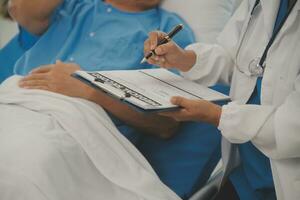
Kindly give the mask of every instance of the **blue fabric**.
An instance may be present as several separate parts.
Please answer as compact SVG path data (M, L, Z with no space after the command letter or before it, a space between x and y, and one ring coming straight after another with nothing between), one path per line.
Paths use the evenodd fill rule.
M215 127L202 123L185 123L181 128L176 136L169 140L164 140L149 136L145 136L142 141L138 146L138 148L144 155L164 183L171 188L175 189L176 193L184 199L188 199L188 197L203 186L209 177L220 158L220 133L218 133Z
M172 188L176 188L176 193L184 199L188 199L192 194L203 186L214 169L220 158L220 143L221 135L215 127L204 123L192 123L186 123L182 125L177 135L170 140L164 140L152 137L144 137L141 143L138 147L141 152L144 152L144 156L146 157L165 184ZM221 85L218 85L212 88L228 95L229 91L229 87Z
M18 36L15 36L5 47L0 50L0 83L13 74L13 67L18 58L24 53L23 49L20 46L18 40Z
M277 17L275 23L274 27L274 31L272 32L276 32L280 27L279 26L284 19L288 12L289 0L281 0L279 8Z
M20 33L13 38L7 45L0 50L0 83L10 76L13 75L13 69L16 62L25 52L27 50L33 46L37 39L38 38L34 36L21 29L20 28Z
M174 14L167 12L159 8L137 13L129 13L118 10L113 7L98 0L66 0L55 13L52 24L46 33L40 39L35 46L22 57L14 68L17 74L25 75L37 66L51 64L59 59L66 62L74 62L78 64L85 70L110 70L148 68L153 67L149 65L140 65L139 62L143 57L143 43L150 31L159 29L163 31L168 31L175 25L183 22L180 18ZM174 38L182 46L186 46L195 40L191 28L187 27Z
M19 43L20 45L23 49L25 51L29 50L36 42L39 38L39 37L32 34L28 32L22 28L20 26L19 31L19 36L18 34L19 39Z
M158 8L144 12L136 13L127 13L116 9L98 0L66 0L54 14L52 20L52 24L48 30L29 51L25 53L15 66L15 73L25 75L34 68L46 64L53 63L58 59L67 62L74 62L80 65L85 70L109 70L151 68L152 66L146 64L142 65L138 64L143 57L143 45L144 41L148 36L148 32L159 29L166 32L170 31L173 27L182 21L179 17L175 15ZM113 117L112 118L119 130L123 134L133 143L139 147L141 151L148 159L161 178L161 180L178 194L183 197L187 197L204 183L218 161L220 157L220 135L215 127L207 125L194 123L190 123L182 127L177 136L173 139L166 141L144 136L131 127L127 126L121 121ZM186 25L184 30L173 39L182 47L194 42L194 37L190 28Z
M275 190L272 175L270 163L269 159L264 155L250 142L238 146L241 156L242 164L230 177L230 178L236 189L239 195L241 200L275 200L276 198ZM278 13L274 27L274 32L278 30L280 24L284 18L287 13L288 9L288 0L282 0L280 4ZM258 78L256 86L252 95L247 104L252 104L261 105L261 92L262 78Z

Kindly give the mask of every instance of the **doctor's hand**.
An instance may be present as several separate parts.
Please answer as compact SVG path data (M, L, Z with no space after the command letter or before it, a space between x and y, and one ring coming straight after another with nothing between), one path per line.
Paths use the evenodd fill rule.
M57 60L56 64L43 66L38 68L34 70L27 76L22 79L19 83L19 87L26 89L37 89L49 91L61 94L72 97L84 98L86 99L89 97L91 88L79 81L72 77L70 75L81 68L78 65L69 63L63 63Z
M155 50L155 55L148 59L148 63L151 64L159 66L163 68L176 68L181 71L185 72L190 70L194 65L196 61L196 55L194 51L191 51L185 50L178 46L175 42L171 41L166 44L161 45L157 47L158 41L159 41L163 39L166 35L165 33L157 31L158 32L152 32L149 34L149 38L145 41L144 46L144 51L145 55L149 53L150 51Z
M160 115L173 118L177 121L199 121L209 123L214 125L218 128L222 110L221 107L215 104L208 101L202 100L191 100L181 97L173 97L171 100L172 103L181 107L182 108L180 111L170 112L166 112L160 113Z

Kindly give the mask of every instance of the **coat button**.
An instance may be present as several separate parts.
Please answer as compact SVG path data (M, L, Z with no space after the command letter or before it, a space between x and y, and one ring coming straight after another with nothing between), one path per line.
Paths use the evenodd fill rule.
M95 36L95 32L91 32L89 35L90 37L94 37Z

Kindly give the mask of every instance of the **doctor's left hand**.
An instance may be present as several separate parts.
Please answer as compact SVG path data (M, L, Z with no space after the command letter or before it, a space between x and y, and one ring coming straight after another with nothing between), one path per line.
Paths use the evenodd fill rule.
M178 111L172 112L164 112L160 113L160 115L170 117L176 120L177 121L199 121L209 123L214 125L218 127L221 115L221 107L215 104L208 101L202 100L191 100L181 97L173 97L171 100L172 103L181 107L182 109Z
M48 65L37 68L31 72L28 76L24 77L19 83L19 87L26 89L34 89L45 90L61 94L72 97L88 98L88 91L90 91L90 88L84 84L72 77L70 75L81 68L78 65L70 63L63 63L59 61L52 65Z

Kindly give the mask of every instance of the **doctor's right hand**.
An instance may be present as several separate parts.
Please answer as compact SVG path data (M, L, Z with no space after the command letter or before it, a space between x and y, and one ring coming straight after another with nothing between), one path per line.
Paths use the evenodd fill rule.
M146 61L150 64L156 65L160 67L169 69L170 68L176 68L181 71L185 72L190 70L194 65L196 61L196 55L194 51L185 50L178 46L175 42L171 41L166 44L161 45L157 47L158 41L159 41L163 39L166 35L166 34L162 32L156 31L157 32L152 32L149 34L149 38L145 41L144 46L144 51L145 55L149 53L150 51L155 50L155 55L150 58Z

